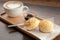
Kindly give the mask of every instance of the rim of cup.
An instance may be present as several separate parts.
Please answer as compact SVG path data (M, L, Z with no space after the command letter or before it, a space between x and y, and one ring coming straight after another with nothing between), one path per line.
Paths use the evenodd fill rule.
M16 9L22 6L24 4L20 1L8 1L4 3L3 6L4 9L9 9L11 10ZM8 4L12 2L17 2L21 4L21 5L15 8L13 8L11 9L7 7L7 3Z

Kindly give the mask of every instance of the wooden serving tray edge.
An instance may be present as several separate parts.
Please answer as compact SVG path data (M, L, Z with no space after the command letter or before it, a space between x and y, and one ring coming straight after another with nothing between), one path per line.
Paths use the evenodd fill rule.
M41 40L39 38L25 30L24 30L21 28L17 26L16 28L26 34L36 39L37 40ZM0 14L0 20L8 24L12 24L11 25L15 23L12 23L2 17L4 14L5 16L5 13L1 13L3 14ZM41 20L43 20L43 18L39 18L39 17L35 15L35 17ZM55 38L56 37L52 38L52 40ZM57 37L60 33L56 36ZM33 15L34 15L34 14L33 13Z

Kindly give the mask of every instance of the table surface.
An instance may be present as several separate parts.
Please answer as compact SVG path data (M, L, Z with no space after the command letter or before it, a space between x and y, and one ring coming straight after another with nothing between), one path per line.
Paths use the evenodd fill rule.
M54 23L57 23L55 24L60 25L60 8L54 7L40 6L42 5L39 6L37 5L25 4L26 5L30 8L30 10L35 12L35 13L43 18L50 19L48 18L53 18L54 19ZM0 40L34 40L34 39L27 35L19 31L15 30L15 28L7 28L7 24L6 24L1 21L0 22ZM0 12L2 13L4 10L2 6L4 2L0 2ZM59 40L60 39L60 35L59 37L56 37L58 38L54 40Z

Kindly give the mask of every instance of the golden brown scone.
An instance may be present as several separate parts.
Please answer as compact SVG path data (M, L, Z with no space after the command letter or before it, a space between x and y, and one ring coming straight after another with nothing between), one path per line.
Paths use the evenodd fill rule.
M25 26L27 26L27 30L33 30L37 28L39 24L40 20L36 19L38 18L32 17L34 18L31 18L25 22Z
M48 20L42 20L39 25L39 30L42 32L52 32L54 29L54 23Z

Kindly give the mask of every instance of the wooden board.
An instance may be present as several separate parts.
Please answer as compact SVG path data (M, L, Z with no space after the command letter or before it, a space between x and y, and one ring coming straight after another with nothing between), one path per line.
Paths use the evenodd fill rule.
M59 32L55 33L54 31L53 35L51 34L47 34L49 35L46 34L46 35L38 31L38 30L33 31L29 31L24 28L25 27L17 26L16 28L21 31L34 38L38 40L40 40L40 37L42 40L41 35L45 36L47 36L45 35L50 36L51 35L51 37L49 38L53 39L60 34L60 32L59 34L60 30ZM24 22L25 20L24 21L24 16L21 16L21 15L15 18L8 17L6 13L4 13L0 15L0 20L1 20L7 23L12 24L19 24ZM27 12L30 13L33 15L40 20L44 20L41 18L40 18L36 15L32 14L34 12ZM60 28L59 26L56 27Z

